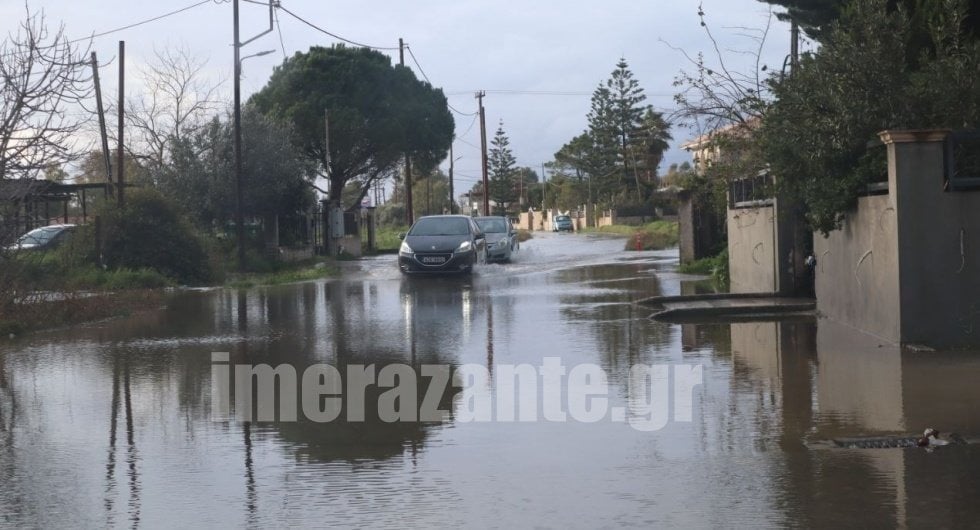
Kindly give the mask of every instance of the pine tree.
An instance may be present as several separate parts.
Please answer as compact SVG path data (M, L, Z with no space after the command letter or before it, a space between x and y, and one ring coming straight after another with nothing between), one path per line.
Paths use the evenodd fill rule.
M631 160L630 151L636 149L632 146L635 137L640 129L646 107L642 105L646 98L642 89L630 70L625 58L621 58L606 84L611 96L614 132L616 136L618 147L618 156L625 178L634 177L639 199L642 195L640 184L639 173L633 165Z
M621 169L617 163L618 151L614 105L612 94L607 86L600 85L593 93L591 101L591 109L587 116L588 124L587 138L590 144L590 149L584 161L593 190L589 198L593 202L597 197L606 198L616 191L621 174Z
M515 202L517 197L514 183L516 160L509 146L509 140L503 128L502 120L492 140L488 158L489 186L489 199L495 203L495 213L504 214L508 206Z

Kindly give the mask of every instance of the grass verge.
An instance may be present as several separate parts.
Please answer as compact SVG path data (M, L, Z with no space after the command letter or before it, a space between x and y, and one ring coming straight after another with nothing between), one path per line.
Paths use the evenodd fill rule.
M727 286L729 283L728 251L727 248L714 257L703 258L686 264L679 265L678 272L689 274L702 274L710 276L713 282L722 286Z
M679 242L678 222L659 220L639 226L614 225L601 227L589 231L593 232L619 235L628 237L624 250L660 250L675 247Z
M50 329L115 318L125 317L140 312L158 309L163 302L163 291L156 289L133 289L115 293L103 292L93 292L85 293L75 292L57 293L57 297L49 300L39 298L9 304L0 313L0 338L46 329Z
M268 273L248 273L231 275L225 285L226 287L239 288L247 288L262 285L276 285L314 280L336 276L339 272L339 268L335 264L322 260L313 260L292 264L283 265L282 269Z

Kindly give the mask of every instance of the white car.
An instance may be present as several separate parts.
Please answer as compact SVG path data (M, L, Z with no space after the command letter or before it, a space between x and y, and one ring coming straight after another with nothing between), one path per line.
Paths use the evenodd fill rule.
M68 238L71 232L75 230L76 225L72 224L56 224L34 229L19 237L15 243L6 247L6 250L11 251L44 250L55 248Z

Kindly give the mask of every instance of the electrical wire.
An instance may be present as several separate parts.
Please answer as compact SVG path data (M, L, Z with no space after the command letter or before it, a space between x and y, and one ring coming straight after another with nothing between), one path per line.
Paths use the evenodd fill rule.
M468 141L458 137L455 139L473 148L478 149L482 149L478 146Z
M284 62L287 58L287 55L280 23L278 15L278 10L274 10L274 16L275 22L283 54Z
M472 129L476 122L478 117L477 115L474 115L474 117L467 129L460 135L458 136L466 136Z
M121 27L93 34L88 37L76 39L68 41L70 43L77 43L114 33L126 30L178 14L212 2L214 0L202 0L202 1L192 4L180 9L148 19Z
M349 44L360 47L378 50L398 50L398 47L386 47L372 46L348 39L340 36L322 28L306 20L279 4L277 7L299 21L314 29L334 38Z
M413 62L415 64L423 78L431 85L434 85L425 73L423 69L419 63L410 46L406 46L406 47ZM460 111L447 102L447 106L453 111L460 115L465 116L477 116L479 112L467 113Z
M121 27L93 34L87 37L63 41L63 44L73 44L91 40L99 37L133 28L139 26L165 18L193 9L216 0L203 0L198 2L170 12ZM34 50L43 51L52 49L58 46L57 43L52 45L43 46L33 48ZM5 58L13 56L17 52L9 52L4 54L0 54L0 58Z

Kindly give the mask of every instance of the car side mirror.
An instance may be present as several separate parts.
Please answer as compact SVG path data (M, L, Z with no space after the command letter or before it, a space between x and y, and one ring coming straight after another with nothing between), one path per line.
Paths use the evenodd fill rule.
M404 233L398 233L398 236L399 240L403 240L405 238L406 234Z

